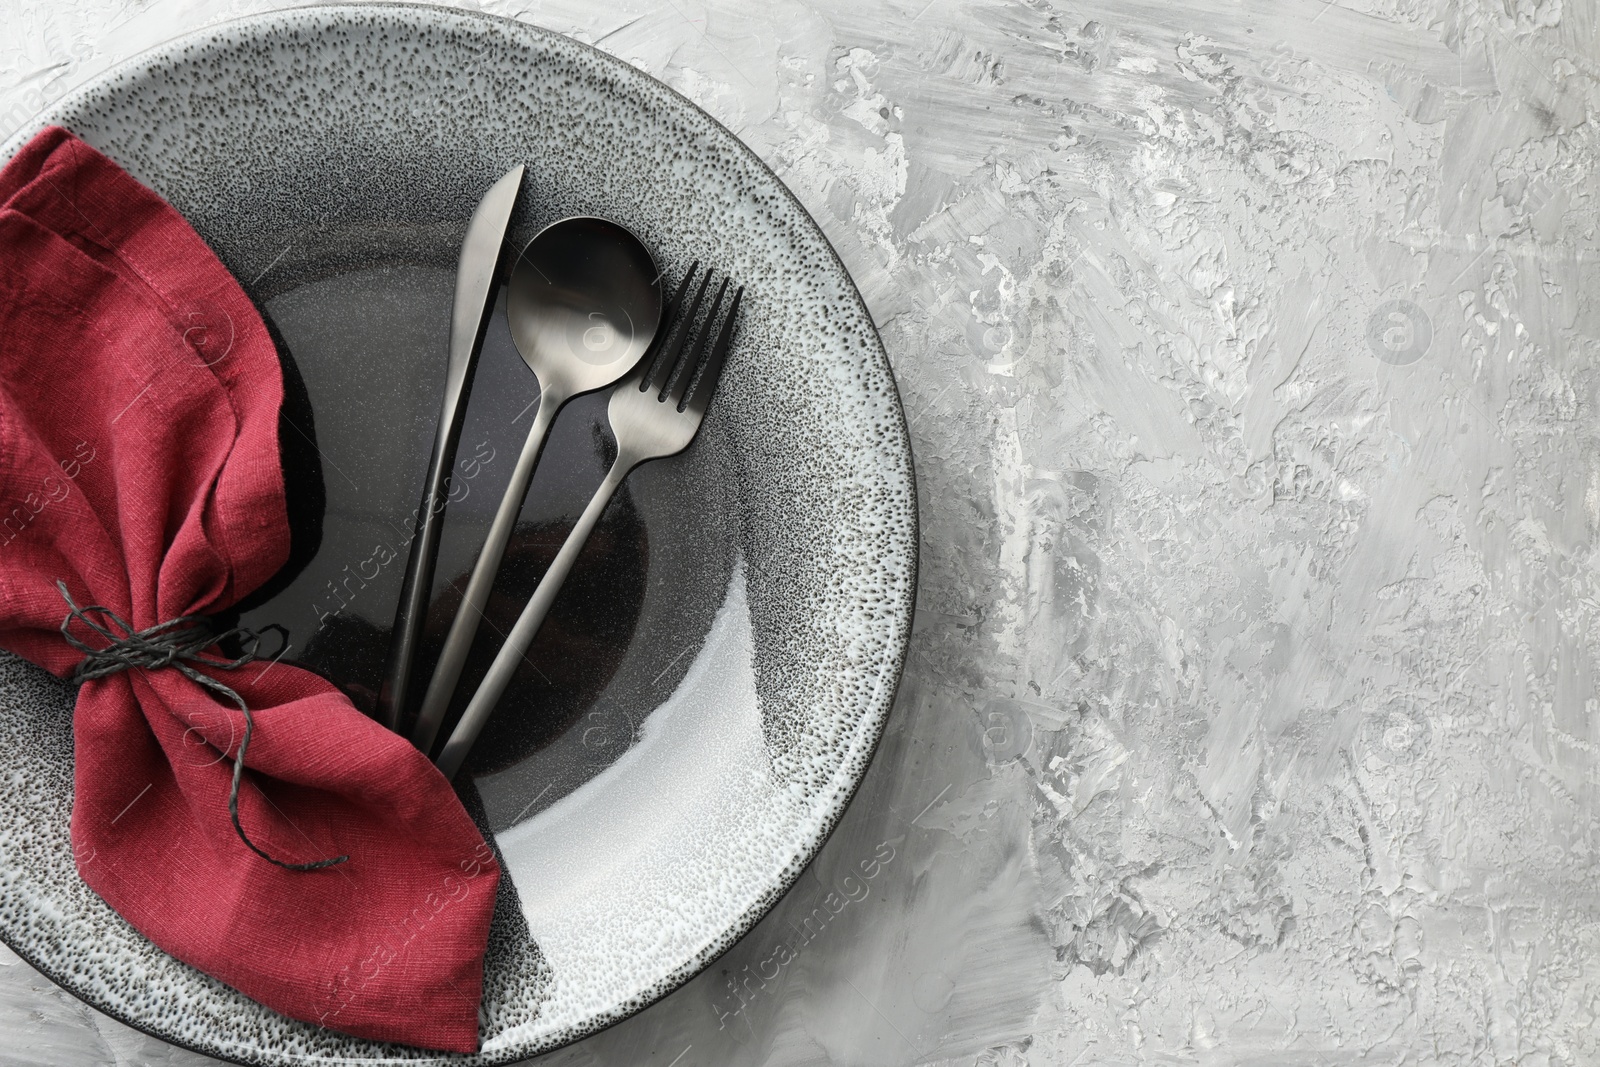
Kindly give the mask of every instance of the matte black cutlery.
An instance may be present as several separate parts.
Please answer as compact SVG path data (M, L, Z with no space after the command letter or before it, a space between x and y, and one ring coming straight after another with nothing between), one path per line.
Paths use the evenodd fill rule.
M663 316L659 274L649 251L628 229L603 219L579 217L553 223L538 234L518 260L508 286L507 314L515 346L539 382L538 410L508 486L480 552L418 712L411 739L424 753L431 750L471 647L551 424L562 406L573 397L611 385L632 370L652 344Z
M730 282L724 276L696 332L696 325L710 278L709 272L702 276L691 303L652 360L613 389L607 415L618 448L615 460L519 617L436 761L446 778L455 776L543 622L561 586L612 497L629 473L641 463L682 452L695 437L719 380L728 352L744 289L735 292L718 329L716 323ZM670 307L675 313L696 269L689 268ZM464 607L457 623L468 613Z

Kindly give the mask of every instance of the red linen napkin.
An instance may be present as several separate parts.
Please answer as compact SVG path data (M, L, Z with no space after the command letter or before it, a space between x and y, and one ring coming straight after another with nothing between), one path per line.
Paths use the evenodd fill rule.
M254 853L229 821L230 784L245 717L230 702L174 669L128 670L81 685L74 710L75 790L71 835L79 872L91 888L157 946L279 1012L346 1033L449 1051L476 1051L483 958L499 873L485 842L444 777L409 743L363 715L331 683L296 667L260 660L233 670L198 668L239 693L255 718L238 805L241 829L264 853L292 864L348 855L345 862L314 871L287 870ZM277 434L282 391L278 356L254 307L218 259L170 205L66 130L42 131L0 174L0 645L64 677L84 658L59 632L67 609L56 580L81 604L105 605L141 630L178 617L220 613L272 577L290 546ZM98 648L106 642L75 621L72 633Z

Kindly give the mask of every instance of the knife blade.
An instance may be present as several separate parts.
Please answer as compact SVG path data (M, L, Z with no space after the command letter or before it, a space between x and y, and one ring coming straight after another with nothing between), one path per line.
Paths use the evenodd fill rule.
M461 248L454 298L445 389L427 477L418 507L400 599L395 614L390 646L374 716L389 729L399 731L406 711L414 661L431 590L452 469L464 419L467 398L492 309L506 235L525 172L521 164L505 174L486 193L475 210Z

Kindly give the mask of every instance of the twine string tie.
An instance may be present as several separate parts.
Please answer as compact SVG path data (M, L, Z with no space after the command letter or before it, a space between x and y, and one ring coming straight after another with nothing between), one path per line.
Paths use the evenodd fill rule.
M232 824L240 840L262 859L288 870L312 871L347 862L348 854L306 863L290 863L274 857L255 844L244 831L239 814L239 796L247 751L253 735L253 718L247 703L235 690L196 667L220 671L235 670L255 660L281 657L287 643L287 631L276 623L259 632L241 626L219 632L212 618L200 615L181 616L136 632L130 622L108 608L98 605L80 606L72 597L64 581L55 583L70 610L59 627L65 640L84 655L68 679L75 684L104 678L134 668L152 671L170 668L231 702L244 716L244 733L235 755L228 805ZM232 659L206 653L207 649L236 637L242 655ZM107 642L96 648L69 631L74 619ZM281 644L272 656L261 656L258 651L265 631L277 630Z

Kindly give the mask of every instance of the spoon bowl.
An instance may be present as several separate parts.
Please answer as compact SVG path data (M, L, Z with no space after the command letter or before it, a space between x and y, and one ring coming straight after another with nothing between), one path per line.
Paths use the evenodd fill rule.
M646 246L625 227L601 218L575 217L554 222L539 232L518 259L507 286L507 320L517 349L540 383L538 412L476 563L423 699L410 737L425 754L431 752L461 674L550 427L559 409L573 397L614 384L632 371L658 334L663 312L660 273Z
M544 389L573 396L615 383L633 367L656 334L661 319L663 303L657 269L647 249L629 230L608 220L578 216L553 223L538 234L517 261L507 288L507 321L519 352Z

